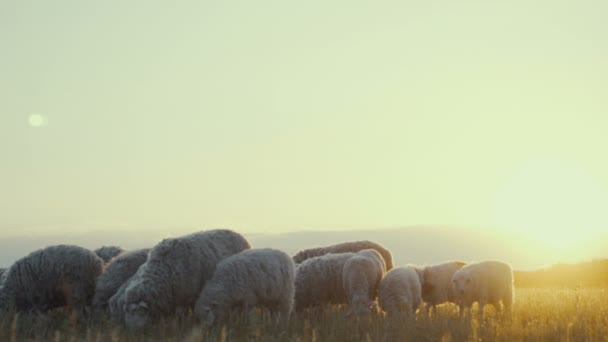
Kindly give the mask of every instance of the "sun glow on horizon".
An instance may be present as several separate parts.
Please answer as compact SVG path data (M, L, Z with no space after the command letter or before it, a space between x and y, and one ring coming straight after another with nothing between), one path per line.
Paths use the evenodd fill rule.
M551 253L566 259L577 258L584 250L608 225L603 206L608 201L608 192L594 176L580 165L560 160L539 159L523 164L513 172L509 180L504 183L497 196L495 218L497 224L511 230L537 244L539 253Z

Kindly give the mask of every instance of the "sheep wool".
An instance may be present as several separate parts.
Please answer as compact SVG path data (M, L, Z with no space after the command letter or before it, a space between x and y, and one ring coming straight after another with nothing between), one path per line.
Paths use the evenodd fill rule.
M482 320L485 304L492 304L499 313L505 311L510 315L514 298L513 277L513 271L509 264L499 261L482 261L464 266L453 274L452 281L456 303L459 305L461 317L465 315L465 308L468 312L474 302L478 302L478 318ZM501 302L504 307L501 307Z
M422 289L421 280L422 270L416 266L408 265L409 266L395 268L388 272L382 280L380 284L378 301L381 309L390 316L399 315L404 315L408 317L415 317L416 310L418 309L422 302L421 287Z
M290 256L279 250L265 248L246 250L222 260L218 265L213 277L206 284L199 297L195 306L195 315L197 319L210 325L217 321L224 321L233 309L240 308L246 310L253 307L260 307L268 309L275 316L289 317L293 307L295 288L295 265Z
M121 247L117 246L103 246L93 251L106 263L107 263L113 258L127 251Z
M105 309L108 305L110 299L126 281L133 276L142 264L146 262L150 249L139 249L123 253L113 258L105 267L104 271L97 280L95 294L92 302L95 309Z
M343 287L350 307L348 314L355 314L358 316L371 314L371 308L377 296L378 291L378 287L385 273L386 268L383 258L376 250L371 249L367 249L358 252L345 262L342 273Z
M225 258L250 248L249 244L245 238L236 232L225 229L199 232L177 238L164 239L151 250L147 260L130 279L121 294L123 298L117 298L113 301L120 304L124 311L124 320L128 328L135 330L142 329L151 319L174 314L177 307L193 307L205 283L211 278L215 271L217 263Z
M73 318L78 319L85 313L85 309L90 305L95 289L96 278L101 274L103 266L103 260L90 250L75 245L55 245L35 251L15 262L6 272L3 276L4 279L0 293L0 315L13 306L18 311L32 311L43 312L58 307L69 306L72 312Z
M422 290L422 296L423 300L426 304L426 312L429 316L432 311L436 311L436 306L448 302L454 302L455 299L452 286L452 277L455 272L467 264L461 261L449 261L439 264L427 266L423 267Z
M343 304L347 303L347 299L343 283L343 269L346 261L355 255L355 253L331 253L305 260L304 262L297 266L295 284L296 289L295 298L295 304L296 310L300 310L309 307L331 304Z
M365 249L375 249L384 259L387 271L393 268L393 261L391 252L379 244L367 240L362 241L346 242L328 246L308 249L303 250L297 253L293 258L295 263L299 264L311 258L331 253L337 253L358 252Z

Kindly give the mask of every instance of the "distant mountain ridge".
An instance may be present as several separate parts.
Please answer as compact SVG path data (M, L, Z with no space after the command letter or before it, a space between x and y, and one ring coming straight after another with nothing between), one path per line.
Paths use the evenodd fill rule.
M560 262L576 262L608 256L596 254L582 255L578 260L556 260L555 255L540 252L534 243L513 235L497 233L493 230L480 228L471 229L454 226L414 226L399 228L389 228L346 231L300 231L281 233L243 233L254 247L271 247L281 249L292 255L301 249L328 245L344 241L365 240L372 240L386 246L393 254L395 265L416 264L431 264L449 260L473 261L491 259L503 260L510 263L517 270L534 270ZM153 246L165 237L178 236L195 230L174 229L164 230L153 229L144 231L127 230L119 231L114 230L64 234L33 235L20 237L0 238L0 267L9 266L12 262L36 249L55 244L74 244L93 249L103 245L119 245L128 249Z

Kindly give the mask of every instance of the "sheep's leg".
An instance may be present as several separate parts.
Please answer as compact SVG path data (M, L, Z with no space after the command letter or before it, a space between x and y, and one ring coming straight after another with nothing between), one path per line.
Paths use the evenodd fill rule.
M477 311L478 320L481 324L483 322L484 314L484 310L485 306L487 303L485 299L482 299L478 301L478 313Z
M465 309L468 309L468 307L465 307L465 305L461 303L462 304L458 304L459 308L459 318L463 319L464 317L465 319Z

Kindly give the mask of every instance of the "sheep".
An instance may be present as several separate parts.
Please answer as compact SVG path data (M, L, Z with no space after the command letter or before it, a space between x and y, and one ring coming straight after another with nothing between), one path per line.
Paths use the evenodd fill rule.
M117 246L103 246L93 251L105 262L103 263L108 263L113 258L127 251L121 247Z
M342 274L343 287L349 304L348 316L355 314L358 316L369 315L378 292L378 287L386 271L385 263L381 255L375 249L367 249L358 252L346 261L343 267Z
M461 261L449 261L444 263L423 267L422 288L422 298L426 305L426 313L430 316L432 312L436 312L436 306L448 302L454 302L454 296L451 279L454 273L467 264Z
M164 239L151 250L147 260L127 282L123 291L119 290L123 298L114 298L112 306L118 304L122 306L124 321L130 330L139 330L145 327L148 322L157 318L173 314L178 307L193 307L197 298L205 284L212 276L215 271L217 263L227 257L250 248L250 244L239 234L230 230L221 229L195 233L177 238Z
M422 302L422 269L413 265L409 265L404 267L397 267L386 273L380 284L379 289L378 301L381 309L389 316L405 316L411 318L415 318L416 311L420 306Z
M198 320L210 325L217 321L224 321L232 308L241 307L246 313L250 307L260 307L268 309L275 317L289 317L293 307L295 291L295 265L290 256L279 250L266 248L246 250L231 256L218 263L217 268L212 278L207 282L198 299L195 306L195 316Z
M145 248L123 253L115 257L105 266L105 271L98 277L95 292L92 303L94 308L101 310L106 308L110 299L127 280L136 273L140 266L146 262L150 248Z
M371 241L366 240L362 241L346 242L329 246L307 249L298 252L293 258L295 263L299 264L310 258L332 253L338 253L357 252L366 249L373 249L382 255L385 262L387 271L393 268L393 261L391 252L380 245Z
M328 304L345 304L347 300L342 278L344 265L346 261L355 255L355 253L332 253L312 258L306 260L297 266L296 270L295 287L295 306L296 310Z
M75 245L54 245L35 251L15 262L5 273L0 296L0 315L6 313L12 306L17 311L27 311L44 312L53 308L67 306L71 311L72 318L77 319L81 318L90 304L95 290L96 279L101 274L103 266L103 260L90 250Z
M510 316L514 297L513 278L513 272L511 266L506 263L498 261L483 261L481 262L468 264L454 273L452 277L452 285L454 290L455 300L459 307L459 313L460 317L464 317L465 313L465 308L468 312L474 302L478 302L478 317L481 322L483 318L484 305L489 304L493 305L497 312L503 312L500 302L502 303L506 312Z

